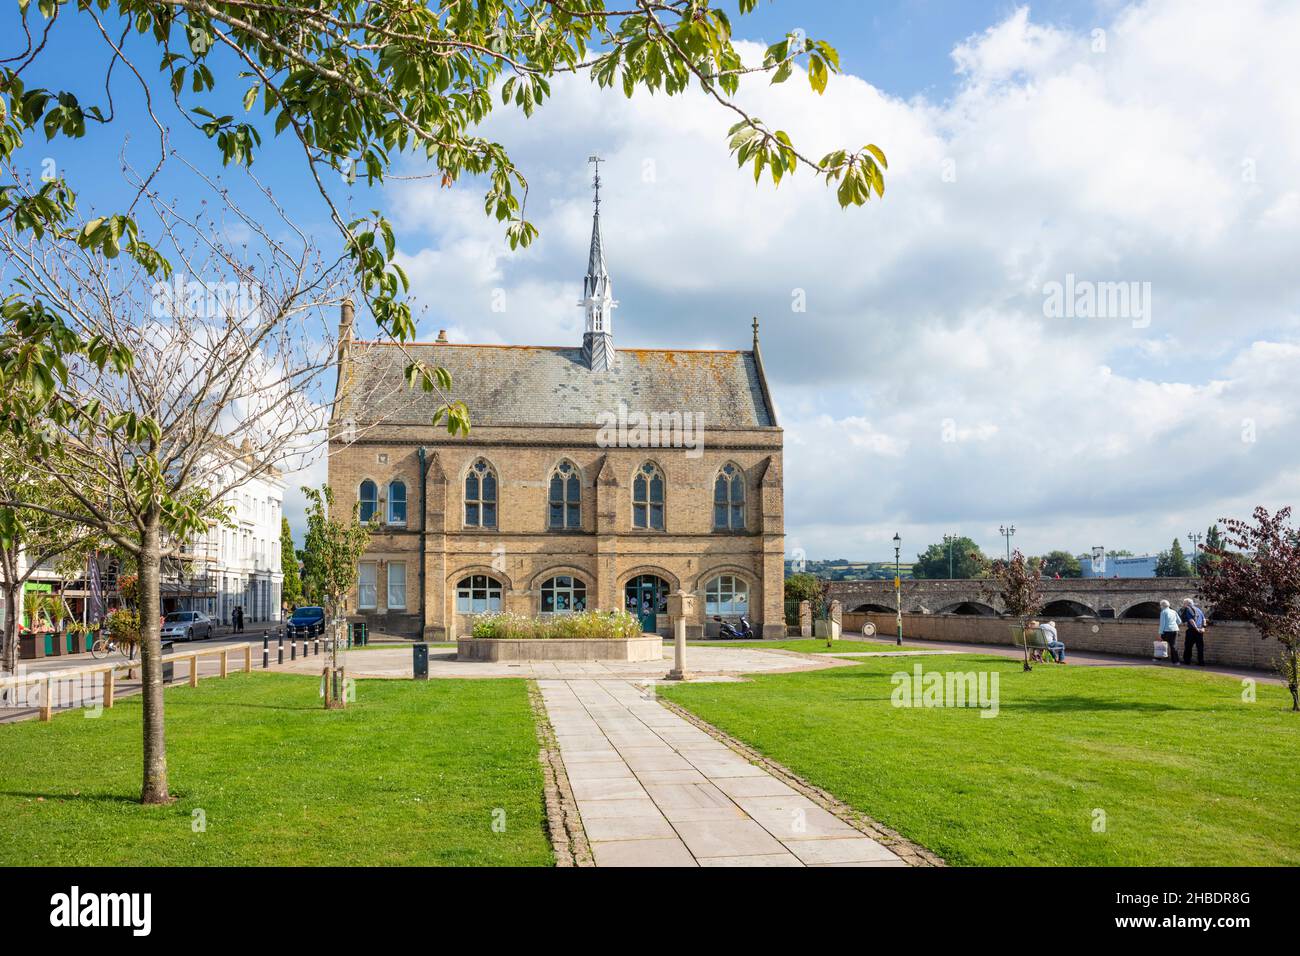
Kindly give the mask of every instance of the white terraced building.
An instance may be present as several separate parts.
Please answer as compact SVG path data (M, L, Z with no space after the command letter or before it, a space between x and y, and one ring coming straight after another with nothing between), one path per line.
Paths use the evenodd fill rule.
M164 610L187 609L202 611L229 625L234 607L243 606L245 623L281 621L282 587L283 579L280 550L280 535L283 504L284 483L278 472L273 471L249 479L222 498L229 507L233 524L213 527L187 549L192 555L192 570L188 579L164 582Z

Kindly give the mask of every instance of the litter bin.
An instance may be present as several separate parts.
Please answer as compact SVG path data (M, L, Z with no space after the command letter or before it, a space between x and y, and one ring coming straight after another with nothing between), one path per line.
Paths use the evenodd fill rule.
M425 643L415 643L413 646L413 677L417 680L428 680L428 645Z
M174 678L174 662L165 660L162 664L162 681L164 685L172 683ZM160 648L161 654L165 657L173 652L174 642L169 641L161 642Z

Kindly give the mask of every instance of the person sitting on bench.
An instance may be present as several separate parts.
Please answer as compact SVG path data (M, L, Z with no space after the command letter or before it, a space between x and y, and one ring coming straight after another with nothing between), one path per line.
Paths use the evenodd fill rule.
M1047 622L1040 626L1047 645L1048 652L1057 663L1063 664L1065 660L1065 644L1059 640L1055 622Z

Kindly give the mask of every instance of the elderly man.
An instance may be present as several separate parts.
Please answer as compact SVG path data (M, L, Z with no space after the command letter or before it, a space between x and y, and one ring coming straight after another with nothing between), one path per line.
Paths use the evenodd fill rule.
M1172 610L1169 601L1162 599L1159 603L1160 608L1159 631L1160 635L1159 639L1167 644L1169 662L1175 666L1179 664L1176 647L1176 642L1179 631L1179 618L1176 612Z
M1197 652L1197 666L1204 666L1204 635L1207 622L1203 610L1196 606L1191 597L1183 599L1183 606L1179 613L1180 619L1186 627L1184 638L1183 663L1190 665L1193 644Z

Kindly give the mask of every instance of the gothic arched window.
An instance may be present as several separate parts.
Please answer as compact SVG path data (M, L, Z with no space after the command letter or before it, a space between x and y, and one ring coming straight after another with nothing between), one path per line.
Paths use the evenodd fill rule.
M655 463L648 462L639 469L633 481L633 491L632 500L634 529L664 530L664 479L661 471Z
M714 491L714 530L742 531L746 528L745 513L745 477L743 471L733 463L727 463L719 472L715 480Z
M497 524L497 476L491 465L484 458L479 458L473 463L465 479L465 527L495 528Z
M407 519L407 491L405 483L400 480L393 480L388 486L387 523L392 524L405 524Z
M552 529L581 529L581 482L577 468L570 462L566 460L560 462L553 471L549 482L548 505L548 526Z
M358 493L359 507L359 520L364 523L374 520L378 509L378 496L377 487L374 481L367 479L361 482Z

